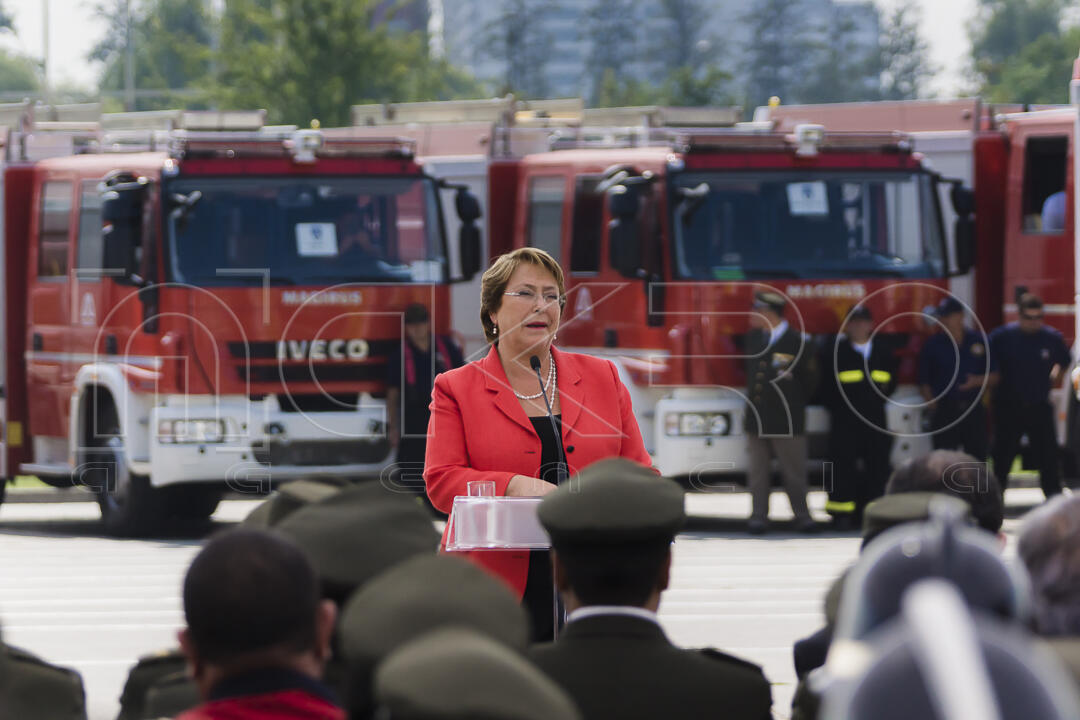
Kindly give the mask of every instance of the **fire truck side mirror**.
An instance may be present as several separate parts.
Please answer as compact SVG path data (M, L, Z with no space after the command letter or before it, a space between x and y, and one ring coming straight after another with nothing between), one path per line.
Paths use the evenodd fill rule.
M642 265L640 237L637 219L639 204L637 191L620 184L609 189L607 193L609 212L611 216L608 226L610 265L622 275L629 278L637 278Z
M128 284L139 274L138 253L142 243L142 235L143 213L147 187L146 182L132 182L115 185L104 192L102 205L104 257L105 267L120 269L124 272L117 277L117 281Z
M972 189L965 186L958 182L953 182L950 193L950 197L954 210L957 215L954 228L956 260L956 274L965 274L974 266L976 259L976 240L974 215L975 211L975 195Z
M480 271L481 259L481 236L476 221L482 216L478 197L461 186L455 194L455 208L461 223L459 235L459 254L462 278L467 281Z

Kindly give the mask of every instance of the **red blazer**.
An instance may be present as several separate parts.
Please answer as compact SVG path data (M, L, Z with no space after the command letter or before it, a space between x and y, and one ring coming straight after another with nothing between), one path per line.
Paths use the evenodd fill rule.
M494 346L485 358L436 376L433 390L424 475L428 494L435 507L449 514L455 496L467 494L466 482L478 480L494 480L497 495L504 495L511 478L516 474L539 476L542 443L508 382ZM580 354L561 352L553 348L562 417L562 438L571 475L592 463L613 456L622 456L651 467L651 460L645 449L627 391L611 361ZM491 551L470 553L470 558L507 582L520 598L523 594L528 572L528 552Z

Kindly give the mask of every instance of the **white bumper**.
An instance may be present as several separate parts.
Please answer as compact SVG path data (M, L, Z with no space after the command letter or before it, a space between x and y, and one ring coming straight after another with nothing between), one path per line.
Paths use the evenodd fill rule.
M337 412L284 412L273 395L258 402L235 396L206 399L178 396L152 408L149 421L150 433L149 474L154 487L186 482L224 482L239 490L263 487L271 480L286 480L319 473L355 475L377 472L386 465L391 455L385 432L386 420L385 403L366 396L358 407ZM226 433L222 442L164 442L157 430L165 420L223 420Z

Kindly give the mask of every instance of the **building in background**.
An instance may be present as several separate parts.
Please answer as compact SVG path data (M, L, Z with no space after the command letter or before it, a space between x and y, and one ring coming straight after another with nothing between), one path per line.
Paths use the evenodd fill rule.
M493 95L508 89L511 73L504 44L508 33L513 34L523 56L536 55L536 59L525 63L541 69L527 94L551 97L592 96L595 77L589 66L594 40L591 36L590 13L599 0L428 0L431 50L485 83ZM754 40L747 15L754 10L757 0L695 0L704 12L705 24L695 43L702 55L735 77L741 77L740 68ZM829 44L834 29L842 26L850 32L849 43L867 54L877 48L879 37L879 12L871 0L793 0L802 26L797 30L821 48ZM659 83L656 54L657 38L669 36L671 25L660 2L629 4L637 15L634 19L635 36L626 38L637 61L627 63L623 76L646 82ZM869 90L877 88L877 72L868 65L866 80ZM517 23L507 22L507 15L520 10Z

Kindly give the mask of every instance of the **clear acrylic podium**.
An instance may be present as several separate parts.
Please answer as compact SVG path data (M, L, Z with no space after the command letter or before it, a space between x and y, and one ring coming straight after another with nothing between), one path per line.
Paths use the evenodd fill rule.
M447 539L445 548L447 552L508 551L550 550L551 545L550 538L538 520L537 511L542 498L472 496L457 496L454 501L448 523ZM553 599L554 628L556 637L563 622L563 609L556 587Z
M537 519L537 508L543 498L458 496L454 500L448 524L446 550L450 552L469 551L527 550L550 550L550 539Z

